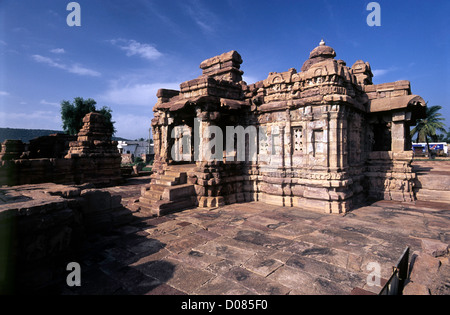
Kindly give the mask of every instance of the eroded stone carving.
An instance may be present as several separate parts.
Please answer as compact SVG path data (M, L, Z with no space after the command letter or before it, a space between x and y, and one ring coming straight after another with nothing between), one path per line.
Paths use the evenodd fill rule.
M241 57L235 50L207 60L200 65L203 73L199 78L182 83L179 91L159 90L152 123L156 152L154 168L155 173L151 185L144 191L141 201L156 214L161 214L161 204L169 204L158 191L170 191L178 185L194 185L196 200L191 206L209 207L225 204L258 200L283 206L298 206L333 213L344 213L369 198L414 202L413 185L414 175L410 166L412 156L408 153L410 144L407 129L424 113L425 103L419 96L412 95L409 81L403 81L373 85L370 63L359 60L350 69L343 60L335 60L336 52L322 41L311 53L300 72L292 68L282 73L270 73L266 80L250 84L242 81ZM241 161L216 158L212 161L196 160L194 155L190 162L177 163L170 153L175 141L170 134L178 125L193 128L193 120L198 118L200 135L191 142L192 148L213 149L210 138L204 134L212 126L221 128L225 132L227 126L259 127L256 160ZM245 152L249 152L250 141L246 138ZM236 152L226 152L223 156L236 155ZM183 195L186 204L189 198Z
M83 118L84 125L77 136L59 135L53 135L32 140L25 151L26 145L20 141L6 140L3 144L0 153L0 185L15 185L32 184L52 182L62 184L72 184L91 183L101 186L121 183L122 179L120 171L121 156L117 148L117 142L111 141L111 134L105 127L104 117L98 113L90 113Z

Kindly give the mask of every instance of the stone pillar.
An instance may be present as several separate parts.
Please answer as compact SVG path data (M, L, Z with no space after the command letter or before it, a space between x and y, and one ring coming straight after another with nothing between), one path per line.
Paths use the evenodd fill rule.
M158 126L158 127L153 128L154 145L154 149L155 157L158 156L158 158L161 154L161 127Z
M284 166L284 126L273 125L270 126L271 132L271 141L272 145L269 149L271 150L270 165L271 167L276 169Z
M199 109L197 109L197 117L195 118L194 129L194 159L199 167L205 165L206 159L205 153L207 148L209 138L206 133L207 128L210 126L210 122L206 119L207 117L207 113L203 112Z
M400 152L409 150L408 145L409 147L409 141L410 137L407 135L409 134L407 121L411 118L411 112L397 112L392 114L392 127L391 131L392 141L392 152Z
M326 112L322 114L322 120L324 121L323 132L323 139L322 139L324 143L324 153L326 157L326 166L329 170L330 164L330 140L329 129L330 125L329 118L329 114L330 113Z
M286 157L285 142L285 126L280 126L279 129L280 137L281 161L281 165L280 166L284 168L286 164L286 160L285 162Z
M338 119L338 123L340 131L339 136L340 140L339 138L340 145L339 143L340 153L340 161L339 166L342 170L347 169L348 165L348 134L347 129L348 125L347 120L344 113L339 113Z
M287 121L286 121L285 142L285 167L288 168L292 168L292 160L294 151L293 148L294 144L292 143L293 139L292 131L291 120L290 110L288 109L286 112Z
M328 154L329 167L332 172L336 172L340 167L341 139L340 135L340 131L338 123L339 112L330 112L329 127L329 156Z

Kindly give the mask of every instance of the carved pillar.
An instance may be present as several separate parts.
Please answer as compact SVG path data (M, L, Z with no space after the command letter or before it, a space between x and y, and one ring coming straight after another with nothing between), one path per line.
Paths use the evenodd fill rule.
M338 116L338 123L340 131L339 136L340 162L338 166L343 170L347 168L348 166L348 138L347 134L348 134L347 130L348 126L347 120L344 113L340 112Z
M293 138L291 126L291 118L290 111L289 108L286 112L287 121L286 122L285 143L285 150L284 148L285 156L285 164L286 168L291 168L292 166L292 158L294 150L293 149L294 144L292 142Z
M391 131L392 143L392 152L400 152L409 150L410 142L409 130L409 126L407 122L411 119L411 112L397 112L392 114L392 127Z
M338 123L339 112L330 112L329 125L329 156L328 154L329 167L332 172L336 172L340 167L340 155L341 149L340 147L341 143L339 135L340 131Z
M326 158L326 167L329 168L330 166L330 142L329 129L330 125L329 118L329 113L327 112L322 115L323 122L324 120L323 135L324 149L323 153L325 154Z
M153 128L153 132L154 148L155 157L159 157L161 153L161 128L158 126Z
M280 137L281 161L281 165L280 166L284 168L286 164L285 158L286 160L285 147L285 126L280 126L279 129Z

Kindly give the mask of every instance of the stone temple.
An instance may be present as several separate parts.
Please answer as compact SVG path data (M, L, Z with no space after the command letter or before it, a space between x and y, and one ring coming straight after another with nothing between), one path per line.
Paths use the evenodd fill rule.
M288 207L294 206L329 213L345 213L371 199L415 202L413 190L415 175L410 166L413 158L409 128L425 114L426 104L422 97L412 94L409 80L374 85L372 81L373 76L369 62L359 61L349 68L345 61L336 59L336 51L322 42L312 52L299 71L293 68L281 73L269 73L267 79L249 85L241 79L244 72L240 68L243 61L238 52L232 51L204 61L200 64L203 74L196 79L182 83L179 90L159 89L152 125L155 147L154 172L151 183L142 189L141 209L157 215L188 207L215 207L227 204L257 201ZM247 132L242 136L225 134L229 127L242 126ZM238 159L237 144L244 141L246 160ZM228 139L234 139L234 152L229 150L221 157L218 151L225 151ZM210 153L215 159L199 159L196 150ZM249 159L250 145L256 145L256 158ZM181 152L183 156L182 160L174 156ZM257 133L249 132L252 125Z

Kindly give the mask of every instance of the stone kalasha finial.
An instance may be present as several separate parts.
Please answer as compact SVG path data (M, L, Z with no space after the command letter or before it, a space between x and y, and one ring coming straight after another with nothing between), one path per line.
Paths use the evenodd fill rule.
M309 59L304 63L301 70L302 72L306 71L313 65L319 62L321 62L327 59L333 59L336 57L336 53L334 49L331 47L327 46L324 40L322 39L318 46L311 51Z

